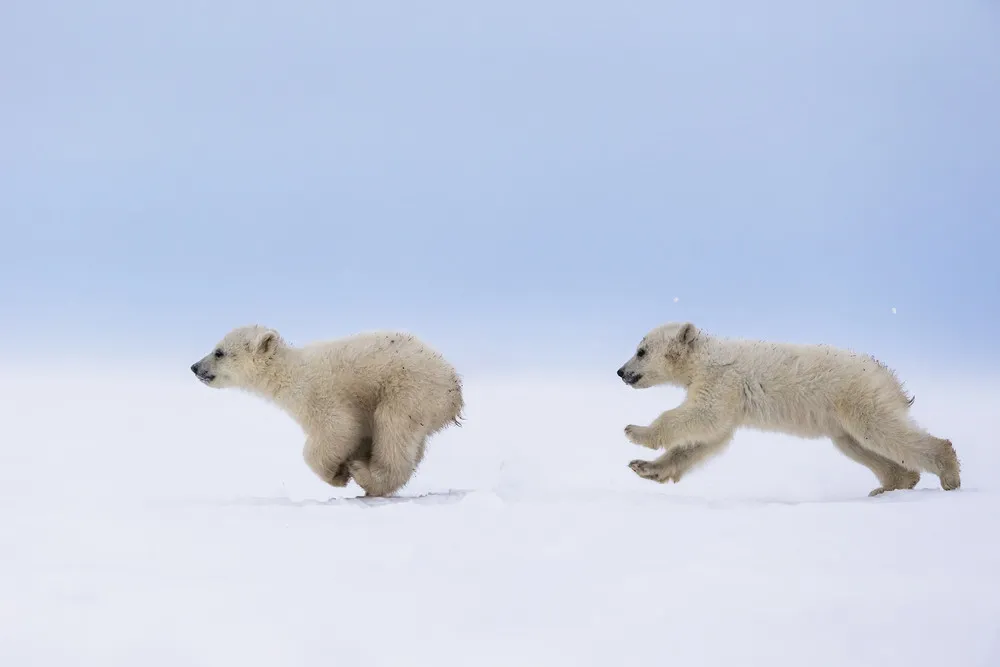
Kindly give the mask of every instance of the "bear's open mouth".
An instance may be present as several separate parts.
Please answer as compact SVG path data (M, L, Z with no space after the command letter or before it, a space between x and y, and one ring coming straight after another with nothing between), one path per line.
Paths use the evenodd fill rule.
M639 382L642 377L642 373L625 373L622 379L628 385L632 386Z
M217 376L213 374L197 374L198 379L205 384L210 384Z

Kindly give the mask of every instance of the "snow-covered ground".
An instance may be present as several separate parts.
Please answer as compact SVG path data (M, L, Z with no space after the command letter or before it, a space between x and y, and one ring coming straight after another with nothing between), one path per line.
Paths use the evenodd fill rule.
M288 417L249 395L203 388L182 365L168 373L124 364L100 371L9 370L0 377L0 665L79 667L390 665L464 666L573 665L963 666L1000 666L1000 392L993 377L962 383L905 377L916 398L914 413L933 432L952 438L963 461L963 489L947 494L926 474L917 490L867 498L875 477L838 454L831 444L743 431L725 454L675 486L660 486L634 477L626 463L652 454L626 442L621 431L625 423L646 423L682 397L676 390L633 391L618 383L611 368L604 376L495 378L467 377L467 423L437 436L405 500L359 501L357 486L332 490L314 478L300 458L301 435Z

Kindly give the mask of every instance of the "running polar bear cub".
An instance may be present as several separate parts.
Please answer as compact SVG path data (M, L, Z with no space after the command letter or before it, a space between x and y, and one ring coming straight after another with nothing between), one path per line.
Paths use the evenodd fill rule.
M388 496L405 486L423 458L427 439L450 424L460 425L464 403L461 380L455 370L441 355L410 334L395 332L364 333L296 348L286 343L276 331L257 325L237 328L228 333L212 352L191 366L192 372L206 385L217 388L232 387L246 390L276 404L296 420L306 434L303 457L314 473L334 487L345 487L352 477L370 496Z
M870 469L882 483L870 496L898 489L913 489L923 470L938 475L943 490L960 488L960 465L951 441L931 436L914 422L907 411L912 402L893 372L872 357L821 345L802 345L726 339L708 335L690 323L669 323L652 330L642 339L635 354L617 372L628 386L641 389L664 384L686 388L687 398L679 407L663 412L649 427L630 425L625 428L626 437L634 444L667 451L654 461L633 460L629 466L638 476L658 482L679 481L689 470L722 451L740 426L810 438L829 437L844 455Z

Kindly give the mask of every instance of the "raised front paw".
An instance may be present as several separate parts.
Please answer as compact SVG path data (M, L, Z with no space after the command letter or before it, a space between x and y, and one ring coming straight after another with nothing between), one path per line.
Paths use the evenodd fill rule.
M634 425L629 425L625 427L624 432L627 439L634 444L650 448L655 448L650 441L650 428Z
M676 475L672 467L666 467L659 465L652 461L634 460L629 463L629 467L639 476L646 479L660 483L665 483L669 481L679 481L679 475Z

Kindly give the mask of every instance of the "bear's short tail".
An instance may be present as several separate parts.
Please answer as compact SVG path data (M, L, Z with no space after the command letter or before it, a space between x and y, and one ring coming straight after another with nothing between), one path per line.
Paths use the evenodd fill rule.
M454 411L455 415L450 421L458 427L462 427L462 421L465 420L464 412L465 406L462 383L461 379L456 380L456 386L455 391L457 398Z
M910 394L907 391L904 383L899 378L896 372L873 356L869 355L870 357L880 369L887 373L895 384L902 396L904 402L907 407L911 407L915 400L915 396Z
M456 426L460 427L463 425L462 423L465 419L464 411L465 407L464 400L460 393L455 416L451 420Z

